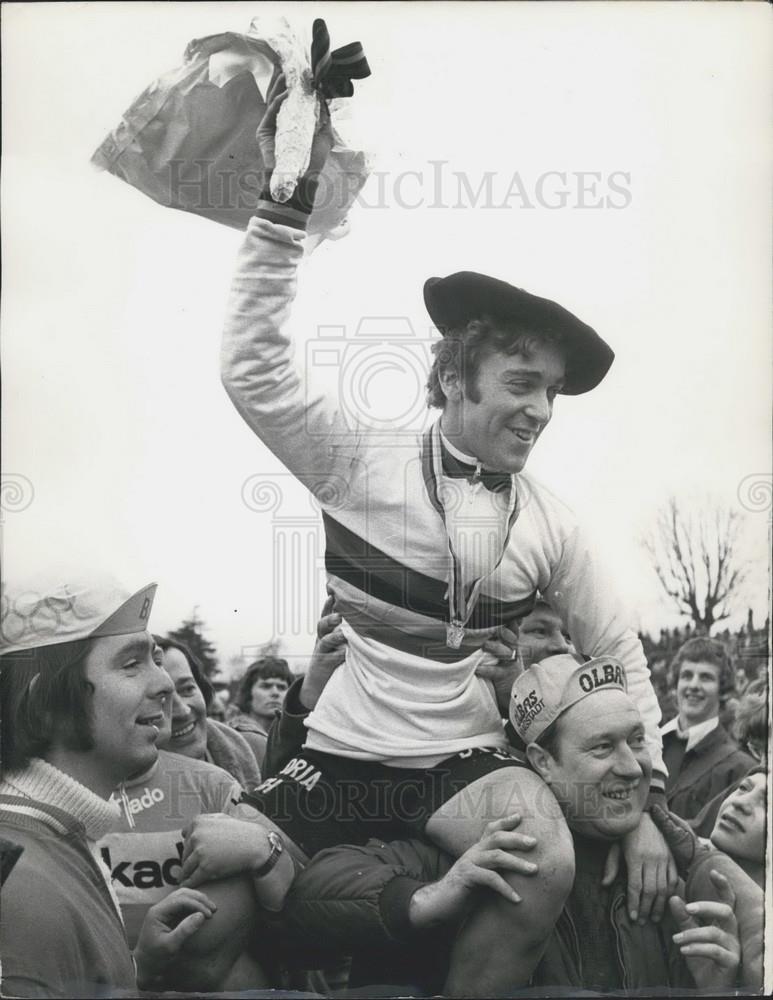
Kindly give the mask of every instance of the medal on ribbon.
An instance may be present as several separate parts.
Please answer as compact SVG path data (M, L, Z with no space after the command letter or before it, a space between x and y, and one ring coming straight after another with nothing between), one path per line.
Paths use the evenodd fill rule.
M515 482L511 481L510 496L507 517L507 528L501 550L495 564L488 573L464 586L461 566L452 545L446 514L441 495L440 487L443 473L439 420L424 434L423 449L423 460L425 484L432 504L441 517L445 529L449 561L448 605L449 611L446 627L446 646L452 649L460 649L465 637L465 628L473 613L478 601L483 583L495 572L500 565L509 541L512 527L519 513L517 492Z
M465 633L464 625L460 620L456 619L446 624L446 642L448 647L454 649L460 649Z

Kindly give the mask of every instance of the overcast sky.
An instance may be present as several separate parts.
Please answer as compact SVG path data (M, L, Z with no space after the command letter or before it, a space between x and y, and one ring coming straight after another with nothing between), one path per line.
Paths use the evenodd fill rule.
M413 330L419 356L431 336L420 292L425 278L465 268L490 273L564 304L596 328L618 353L610 375L596 392L560 400L529 467L588 523L640 626L675 625L637 541L669 494L692 506L708 496L736 508L752 477L770 477L771 44L769 9L764 4L338 4L289 5L293 20L325 16L335 46L361 39L374 74L356 85L348 129L373 155L373 170L345 239L322 245L306 262L295 319L304 357L322 327L341 327L348 346L340 349L343 385L362 357L360 320L379 316L385 332ZM217 353L238 232L159 206L122 182L89 166L91 154L141 89L180 63L188 40L226 30L246 31L258 4L6 4L3 9L3 184L4 542L7 576L56 559L109 568L135 586L158 579L154 628L173 628L196 604L224 661L279 633L299 664L307 652L320 583L321 535L309 500L243 424L220 386ZM381 417L400 417L417 397L417 375L397 357L369 372L369 404ZM755 564L735 625L743 621L747 604L764 616L768 511L747 513L745 551ZM274 483L281 505L263 504L262 481Z

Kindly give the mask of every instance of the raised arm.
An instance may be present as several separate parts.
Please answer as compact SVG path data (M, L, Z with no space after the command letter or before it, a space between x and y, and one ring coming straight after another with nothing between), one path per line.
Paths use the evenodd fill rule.
M271 200L267 182L240 249L231 289L221 352L221 376L225 389L243 419L277 457L313 490L336 476L335 450L329 445L345 442L350 436L335 399L319 393L313 394L295 366L293 345L288 326L297 288L298 269L303 255L306 226L316 192L317 178L329 151L331 140L329 124L324 121L315 137L310 166L290 201L280 205ZM270 103L258 136L266 164L273 164L273 139L277 112L285 96L280 75L269 90Z

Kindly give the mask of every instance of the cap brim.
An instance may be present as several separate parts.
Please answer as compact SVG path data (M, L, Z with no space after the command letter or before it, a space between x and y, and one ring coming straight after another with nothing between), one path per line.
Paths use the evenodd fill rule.
M152 583L134 594L90 634L91 638L129 634L146 631L158 584Z

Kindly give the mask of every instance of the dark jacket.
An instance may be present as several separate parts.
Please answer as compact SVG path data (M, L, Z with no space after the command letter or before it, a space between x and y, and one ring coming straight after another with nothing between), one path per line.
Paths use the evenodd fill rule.
M295 959L312 966L322 954L353 953L355 978L361 983L383 982L413 984L431 993L442 989L455 937L455 926L431 932L416 932L409 923L410 896L423 885L441 878L450 869L453 859L433 845L416 839L389 843L372 840L365 846L348 845L322 850L297 878L289 894L282 914L284 939ZM613 932L619 975L625 989L651 990L656 987L695 987L671 935L676 930L668 916L659 924L630 922L626 905L626 875L623 871L610 892L607 912ZM578 930L571 916L571 897L553 932L531 983L535 987L588 988L584 979Z
M398 995L433 994L442 990L451 954L455 930L415 931L409 921L409 904L414 891L444 876L454 860L432 844L415 839L387 843L373 839L365 845L344 845L319 851L309 866L297 874L282 911L279 938L294 965L310 969L337 955L352 955L352 967L349 980L350 987L378 984L394 985Z
M752 992L761 991L763 984L763 965L765 914L764 886L764 865L741 867L744 862L737 862L724 853L713 849L698 852L690 868L686 882L685 897L688 901L703 900L721 901L720 895L710 876L711 871L717 871L725 875L733 889L735 896L734 910L738 924L742 962L739 971L739 984Z
M694 818L708 802L748 772L756 763L750 756L738 748L737 744L720 724L684 755L678 773L669 776L666 787L666 797L669 810L686 819ZM675 732L663 735L664 755L670 742L679 740Z
M242 734L224 723L207 718L207 759L233 776L245 791L251 791L261 783L261 772L257 755L254 748Z
M2 957L2 991L4 996L33 997L109 995L120 988L135 993L136 982L133 962L122 923L99 868L89 850L80 827L64 813L60 814L65 833L59 834L32 817L2 811L0 805L0 831L4 838L25 848L2 889L2 919L0 923L0 953Z
M280 716L275 719L269 730L262 770L264 778L278 774L291 758L299 754L305 741L307 732L304 720L311 712L300 703L299 694L303 681L302 677L296 679L287 691Z
M267 734L264 728L251 715L244 713L237 713L227 718L227 725L243 737L249 745L257 760L260 770L264 777L271 773L265 770L265 759L267 739Z
M626 903L625 881L618 879L613 888L608 913L615 944L615 958L623 989L652 991L665 987L696 987L678 950L671 940L671 936L676 930L667 914L658 925L649 921L642 926L629 919ZM579 937L582 929L575 926L568 906L562 912L547 945L544 955L532 978L532 987L566 987L578 989L592 988L583 970Z

